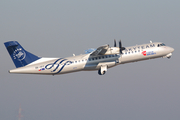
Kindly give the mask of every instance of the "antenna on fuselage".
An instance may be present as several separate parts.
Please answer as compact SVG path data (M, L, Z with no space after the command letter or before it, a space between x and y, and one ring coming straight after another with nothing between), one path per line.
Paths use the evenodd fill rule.
M151 39L150 42L151 43L152 43Z

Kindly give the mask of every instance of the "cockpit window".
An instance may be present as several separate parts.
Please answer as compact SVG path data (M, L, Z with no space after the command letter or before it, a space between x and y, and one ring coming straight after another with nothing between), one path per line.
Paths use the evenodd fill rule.
M158 47L165 46L167 46L163 43L159 44L158 43Z

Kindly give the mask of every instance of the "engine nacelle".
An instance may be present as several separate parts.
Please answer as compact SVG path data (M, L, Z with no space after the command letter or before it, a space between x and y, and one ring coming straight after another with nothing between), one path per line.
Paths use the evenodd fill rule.
M100 75L104 75L106 73L107 69L107 65L102 65L100 69L98 71L99 76Z
M108 48L105 54L105 55L114 54L119 54L119 47L111 47L109 48Z

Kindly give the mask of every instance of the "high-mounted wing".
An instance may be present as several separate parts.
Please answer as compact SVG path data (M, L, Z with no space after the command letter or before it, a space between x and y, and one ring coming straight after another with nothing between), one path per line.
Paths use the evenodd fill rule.
M93 48L89 48L91 49L85 50L85 54L88 54L93 52L97 50Z
M90 54L91 56L104 55L108 49L109 47L109 45L105 45L103 46L99 46L101 47L97 48L98 49Z

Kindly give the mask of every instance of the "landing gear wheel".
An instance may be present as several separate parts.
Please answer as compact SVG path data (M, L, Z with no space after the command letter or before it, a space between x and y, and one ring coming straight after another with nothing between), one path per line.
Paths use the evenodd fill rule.
M98 72L99 75L103 75L107 72L106 71L102 71L102 72L101 74L101 69L99 69Z

